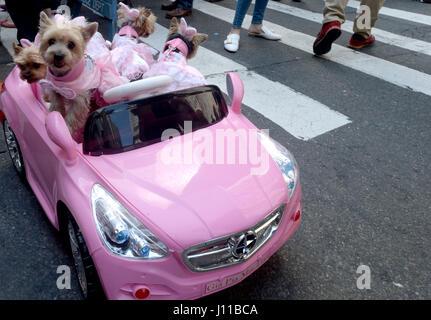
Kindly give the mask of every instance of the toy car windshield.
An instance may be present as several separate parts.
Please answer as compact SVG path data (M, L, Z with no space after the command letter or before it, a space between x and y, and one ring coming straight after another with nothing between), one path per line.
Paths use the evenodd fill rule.
M89 117L86 124L84 135L83 152L90 155L114 154L132 150L161 142L164 131L168 129L176 129L180 135L184 134L185 121L192 121L192 131L204 128L221 121L228 113L227 105L219 88L215 86L201 86L128 102L121 103L96 110Z

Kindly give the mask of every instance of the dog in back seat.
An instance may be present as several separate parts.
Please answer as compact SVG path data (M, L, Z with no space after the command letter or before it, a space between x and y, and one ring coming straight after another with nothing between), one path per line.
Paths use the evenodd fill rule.
M196 54L199 46L208 39L208 35L197 32L195 28L187 26L185 19L181 17L180 24L174 16L171 21L167 39L161 55L158 61L150 67L150 70L144 74L144 78L147 78L160 75L169 75L174 81L169 85L164 87L151 90L145 93L149 96L167 92L179 90L208 84L203 75L194 67L188 65L187 60L193 58Z

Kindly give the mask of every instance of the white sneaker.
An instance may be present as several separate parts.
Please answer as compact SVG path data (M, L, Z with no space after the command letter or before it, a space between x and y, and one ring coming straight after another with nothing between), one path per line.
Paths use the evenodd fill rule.
M240 35L236 34L229 34L224 42L224 47L227 51L231 52L235 52L238 51L239 47L239 45Z
M262 27L262 32L258 33L253 32L249 32L248 35L252 36L261 37L268 40L279 40L281 39L281 35L275 33L263 26Z

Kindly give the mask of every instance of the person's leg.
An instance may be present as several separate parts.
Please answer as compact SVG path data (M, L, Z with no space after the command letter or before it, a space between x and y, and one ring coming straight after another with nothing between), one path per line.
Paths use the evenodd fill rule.
M239 34L242 26L243 21L248 10L251 4L252 0L238 0L234 18L233 22L232 27L231 33L235 33Z
M371 15L370 19L366 19L361 15L356 17L353 30L355 34L360 35L366 39L371 36L371 29L375 24L378 18L378 14L385 1L386 0L362 0L360 5L368 6L370 10ZM367 25L367 23L362 23L369 21L371 25Z
M227 51L231 52L235 52L239 49L240 31L246 14L251 4L252 0L238 0L234 18L231 30L227 37L227 38L224 42L224 47Z
M345 19L345 15L344 11L347 5L348 1L349 0L326 0L325 2L325 6L323 12L324 19L323 20L323 24L330 22L336 21L340 22L340 24L344 23ZM375 0L370 0L373 1L377 1Z
M269 0L256 0L254 8L253 16L251 24L248 30L249 35L261 37L268 40L281 40L281 35L275 33L264 27L262 23L263 23L264 14Z
M18 41L24 38L33 41L35 37L38 32L39 20L39 13L37 9L32 6L23 6L19 1L13 0L6 0L5 2L9 13L17 29L17 39Z
M256 1L253 14L252 23L254 25L262 25L263 20L265 11L269 0L256 0Z
M256 0L254 8L253 16L250 28L249 27L249 32L255 33L259 33L262 32L262 24L264 16L265 11L269 0Z

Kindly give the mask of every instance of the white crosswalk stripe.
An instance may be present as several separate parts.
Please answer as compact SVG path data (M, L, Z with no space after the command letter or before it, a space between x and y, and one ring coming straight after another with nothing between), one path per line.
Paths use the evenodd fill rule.
M383 30L374 27L372 31L378 41L387 44L427 55L431 55L431 43L396 34ZM322 20L322 13L316 13L277 2L269 2L267 8L290 15L321 24ZM346 20L342 26L342 30L351 33L353 32L353 22Z
M321 57L350 68L378 78L401 87L405 88L431 96L431 86L428 85L431 83L431 75L426 74L404 66L393 63L389 61L359 52L339 45L333 44L331 52ZM267 21L265 21L265 25L277 33L282 35L282 43L308 53L313 54L312 48L315 37L310 35L295 31ZM197 0L194 4L194 8L206 14L225 21L232 24L235 11L224 7L201 0ZM250 15L246 15L243 25L250 25L252 17Z
M236 71L244 82L245 90L245 94L243 103L260 113L275 123L283 128L298 139L308 140L322 134L352 122L346 116L329 108L321 103L302 94L278 82L272 81L260 75L253 71L249 71L246 67L205 48L199 48L197 56L189 61L190 65L196 67L207 79L209 83L217 85L224 91L226 87L225 82L225 74L230 71ZM160 25L157 25L156 32L146 42L156 48L162 48L167 35L167 29Z
M395 18L426 25L431 26L431 17L426 15L415 13L409 12L404 10L400 10L386 7L382 7L379 13L379 15L384 15ZM358 8L360 5L360 1L354 0L350 0L348 4L348 6L354 8Z

